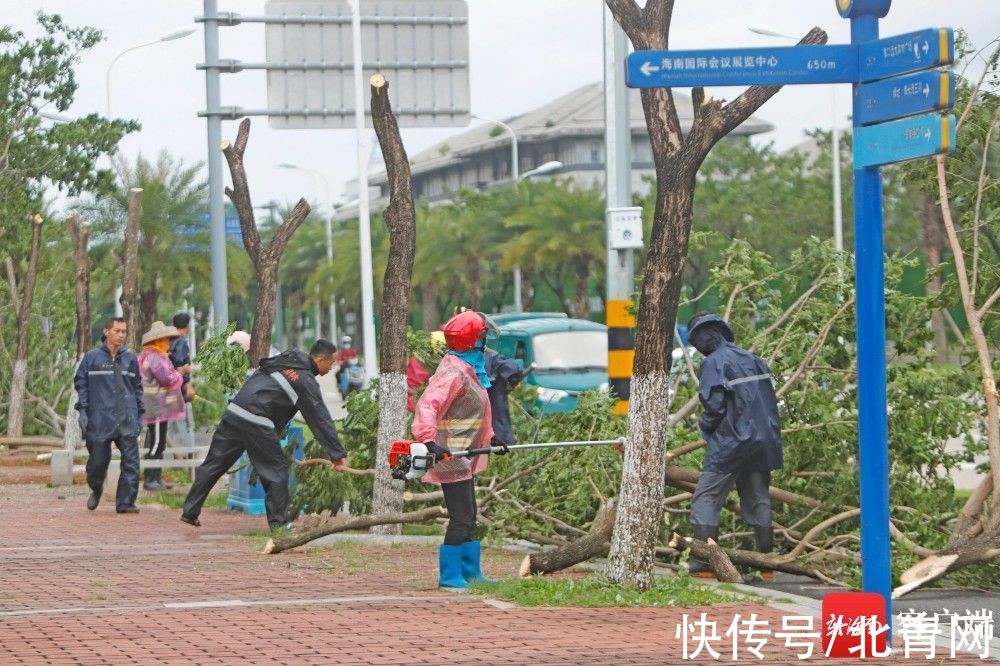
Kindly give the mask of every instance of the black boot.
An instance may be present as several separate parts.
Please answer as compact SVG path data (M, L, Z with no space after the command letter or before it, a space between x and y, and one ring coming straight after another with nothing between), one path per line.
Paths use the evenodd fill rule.
M164 470L160 469L155 470L156 474L156 482L160 485L161 489L169 490L173 488L174 484L167 482L163 480L163 471Z
M161 490L163 487L157 478L157 474L161 470L148 468L143 471L144 478L143 489L152 491Z
M702 560L691 557L688 564L690 574L698 577L709 578L714 578L714 573L709 564ZM710 539L717 541L718 535L718 526L698 525L693 523L692 528L694 538L704 542Z
M756 550L761 553L771 553L773 550L773 527L769 526L768 527L754 526L754 531ZM772 580L774 576L773 570L769 569L760 569L761 576L766 580Z

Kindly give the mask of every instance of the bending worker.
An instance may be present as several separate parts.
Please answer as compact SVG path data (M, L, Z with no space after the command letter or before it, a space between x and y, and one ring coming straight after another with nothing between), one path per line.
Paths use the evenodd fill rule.
M484 351L487 330L491 325L483 314L467 310L451 318L442 328L448 350L416 405L412 427L413 440L423 442L436 461L431 469L421 478L423 482L441 484L449 519L443 543L439 548L439 587L466 588L471 581L495 582L483 576L480 565L480 543L475 538L477 508L473 476L487 468L487 455L457 458L451 456L452 451L489 446L493 436L490 402L485 389L491 385L485 366Z
M314 343L309 355L295 349L264 359L226 408L222 419L217 427L204 463L198 468L195 479L185 501L181 521L200 527L199 515L202 506L213 486L231 467L245 450L265 489L265 505L268 522L272 530L287 524L288 486L288 465L280 445L281 435L296 412L301 412L316 439L329 455L336 469L344 469L347 454L341 445L334 423L324 402L316 376L327 374L335 363L336 346L321 338Z
M742 518L753 528L757 551L770 553L773 546L772 514L769 493L771 471L783 467L780 419L769 367L762 359L736 345L729 325L718 316L699 312L688 323L688 340L705 357L700 366L699 398L704 410L698 423L707 448L702 472L692 497L690 514L694 537L700 540L718 539L718 526L721 509L734 485L739 495ZM710 566L701 560L691 559L689 572L705 577L713 575ZM765 578L774 574L764 571Z

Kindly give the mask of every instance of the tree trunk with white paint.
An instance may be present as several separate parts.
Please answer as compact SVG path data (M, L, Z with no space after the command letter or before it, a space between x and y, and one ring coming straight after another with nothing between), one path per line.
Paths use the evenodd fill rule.
M777 86L752 86L729 104L706 97L702 87L692 88L692 126L683 132L670 88L647 88L640 92L656 170L656 199L650 243L646 257L636 329L635 355L629 411L628 443L625 450L620 500L607 570L611 581L644 590L651 584L654 549L662 501L670 351L692 220L692 205L696 171L715 144L744 121L781 88ZM641 7L633 0L605 0L609 8L636 50L667 50L674 0L649 0ZM800 43L825 43L826 33L814 27Z
M390 245L380 308L381 319L379 405L379 421L372 512L376 514L399 513L403 506L403 482L392 479L387 456L393 442L406 438L407 411L406 406L407 389L406 378L406 330L410 315L409 298L415 252L416 225L411 173L408 158L388 96L388 83L380 73L370 78L372 121L385 162L391 200L382 215L389 230ZM399 524L384 524L371 528L374 534L399 534Z
M24 402L26 393L28 344L29 340L29 318L38 268L38 257L40 249L40 238L43 219L38 213L29 218L33 224L28 264L23 282L23 293L19 295L18 287L12 259L8 256L5 263L12 302L14 308L17 327L17 341L10 386L7 431L8 436L19 437L23 434L24 410Z

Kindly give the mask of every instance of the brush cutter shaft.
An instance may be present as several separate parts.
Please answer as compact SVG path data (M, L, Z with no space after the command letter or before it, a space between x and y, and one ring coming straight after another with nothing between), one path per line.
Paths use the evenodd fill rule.
M578 441L558 442L540 443L516 445L511 445L506 447L508 451L512 452L520 450L525 450L555 448L586 447L612 445L624 445L625 437L609 440ZM504 449L501 447L485 447L452 452L452 457L463 457L483 454L498 453Z

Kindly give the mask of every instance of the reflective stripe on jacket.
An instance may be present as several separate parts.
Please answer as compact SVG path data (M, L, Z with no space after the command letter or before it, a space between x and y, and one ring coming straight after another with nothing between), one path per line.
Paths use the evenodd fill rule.
M117 355L113 357L105 344L87 352L81 361L74 376L74 385L78 394L77 410L88 415L88 426L84 436L91 441L106 441L119 434L124 437L135 437L139 434L141 416L144 410L142 402L142 390L137 359L132 352L124 348L119 348Z

